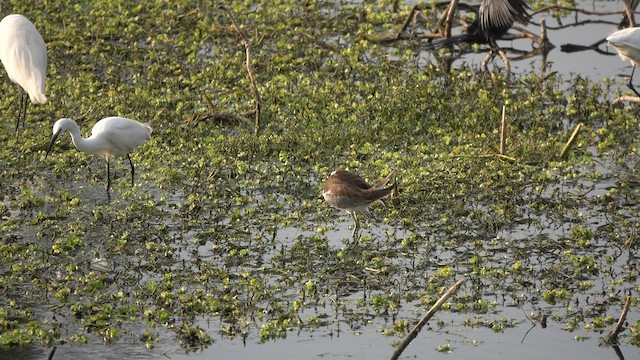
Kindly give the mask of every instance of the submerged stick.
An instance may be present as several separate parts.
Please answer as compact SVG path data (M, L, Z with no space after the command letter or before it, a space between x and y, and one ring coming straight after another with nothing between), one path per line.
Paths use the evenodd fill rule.
M250 82L250 86L252 90L256 104L255 105L255 117L254 132L256 136L259 131L259 119L261 110L261 106L260 95L255 83L255 80L252 67L252 60L250 44L245 34L239 26L235 18L229 9L222 5L220 5L220 9L226 12L232 21L236 29L240 35L245 48L246 56L246 67L248 74Z
M546 23L545 19L544 18L540 20L540 38L543 46L547 46L549 40L548 37Z
M624 356L621 351L618 345L613 345L612 348L613 348L616 355L619 360L625 360Z
M582 124L583 123L579 123L574 130L571 136L565 145L560 155L560 159L564 158L570 148L575 141L580 130L581 130Z
M54 346L50 351L47 357L47 360L52 360L54 355L57 348L57 346Z
M421 319L414 327L409 333L402 341L392 355L390 359L393 360L397 360L402 353L409 344L417 335L422 328L429 320L439 309L450 296L458 290L460 286L464 283L465 279L464 278L459 280L448 290L444 293L425 315Z
M549 41L547 33L546 22L544 18L540 20L540 39L541 43L540 44L542 50L541 59L542 57L541 66L541 75L545 75L545 70L548 69L548 53L554 48L553 44Z
M604 339L607 344L613 344L617 342L617 338L618 334L621 330L622 326L623 325L630 306L632 297L631 295L631 291L629 291L628 296L623 307L622 312L618 321L612 332Z

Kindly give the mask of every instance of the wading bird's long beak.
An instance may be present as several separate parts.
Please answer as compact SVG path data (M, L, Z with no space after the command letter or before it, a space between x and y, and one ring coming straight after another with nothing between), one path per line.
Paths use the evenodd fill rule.
M392 171L389 175L371 187L372 189L377 190L384 188L390 181L390 180L394 179L395 173L395 171Z
M48 156L52 149L54 144L57 139L57 138L61 132L62 131L57 131L53 136L50 142L46 153L45 158Z
M390 194L392 195L390 196L397 196L397 183L395 177L395 171L392 171L389 175L371 187L371 189L376 190L374 191L385 190L391 190ZM383 188L392 180L393 180L393 182L392 186L388 188ZM386 206L388 202L384 199L386 198L380 198L381 202Z

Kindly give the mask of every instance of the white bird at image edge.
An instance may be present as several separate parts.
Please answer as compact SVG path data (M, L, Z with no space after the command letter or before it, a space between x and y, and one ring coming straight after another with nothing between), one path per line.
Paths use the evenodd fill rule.
M47 98L45 94L47 59L47 50L44 40L32 22L24 16L19 14L14 14L4 17L0 23L0 59L10 80L19 85L22 90L16 129L19 125L21 117L23 124L26 117L27 100L23 93L27 93L32 104L43 104L47 102Z

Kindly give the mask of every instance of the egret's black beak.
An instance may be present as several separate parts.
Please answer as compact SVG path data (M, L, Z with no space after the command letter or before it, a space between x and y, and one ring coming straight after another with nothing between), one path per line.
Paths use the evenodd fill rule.
M53 136L50 142L46 153L45 158L48 156L52 149L54 144L57 139L57 138L61 132L62 131L57 131Z

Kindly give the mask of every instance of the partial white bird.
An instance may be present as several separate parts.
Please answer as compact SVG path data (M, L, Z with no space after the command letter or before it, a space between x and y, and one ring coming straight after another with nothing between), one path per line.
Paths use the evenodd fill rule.
M150 126L127 118L119 117L107 117L97 122L92 129L92 135L86 139L82 137L78 126L76 122L68 118L63 118L56 121L53 127L53 136L47 150L45 157L49 155L58 136L64 131L68 131L71 135L74 146L80 151L92 154L105 156L107 160L107 191L109 194L110 184L110 157L126 157L129 161L131 168L131 184L134 185L134 166L129 155L132 150L148 142L151 138L151 132L152 130Z
M623 61L629 60L633 66L631 76L627 85L636 95L640 97L640 93L635 89L632 83L635 67L640 65L640 27L633 27L620 30L613 33L606 38L609 44L615 48Z
M32 104L44 104L48 100L45 94L47 59L47 50L44 40L31 21L21 14L14 14L4 17L0 22L0 59L11 81L19 85L20 93L18 116L16 123L16 133L22 119L23 126L26 118L28 101L26 96L27 94Z

